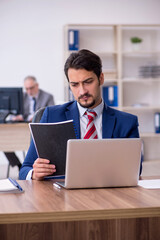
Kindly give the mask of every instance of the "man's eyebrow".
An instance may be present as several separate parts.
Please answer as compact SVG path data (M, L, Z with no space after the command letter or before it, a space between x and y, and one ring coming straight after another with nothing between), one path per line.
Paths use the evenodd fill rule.
M84 80L84 81L93 80L93 77L91 77L89 78Z
M93 80L93 77L89 77L91 78L88 78L82 81L83 82L85 82L89 80ZM71 83L75 83L75 84L80 82L68 82Z

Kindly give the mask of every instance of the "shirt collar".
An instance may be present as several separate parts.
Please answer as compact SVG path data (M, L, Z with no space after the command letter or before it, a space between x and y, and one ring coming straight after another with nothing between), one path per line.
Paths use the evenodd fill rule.
M95 111L98 117L101 115L104 107L104 102L102 98L102 101L99 105L92 109L85 108L83 107L77 102L77 105L79 112L81 118L87 110L91 110Z

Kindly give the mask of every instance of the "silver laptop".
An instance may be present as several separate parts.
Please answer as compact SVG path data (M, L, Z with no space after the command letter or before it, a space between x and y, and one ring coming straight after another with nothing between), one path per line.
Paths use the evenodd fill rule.
M89 140L76 139L68 140L67 145L66 167L65 174L65 182L55 182L58 184L68 189L83 188L91 188L114 187L123 187L136 186L138 182L140 168L141 154L141 139L137 138L125 138L121 139L99 139Z

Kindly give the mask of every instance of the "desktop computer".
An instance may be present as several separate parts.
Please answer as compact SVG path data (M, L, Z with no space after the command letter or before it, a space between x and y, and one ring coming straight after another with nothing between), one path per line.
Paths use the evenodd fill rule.
M19 114L23 114L23 89L20 87L0 87L0 123L5 123L6 121L7 116L10 114L16 115Z

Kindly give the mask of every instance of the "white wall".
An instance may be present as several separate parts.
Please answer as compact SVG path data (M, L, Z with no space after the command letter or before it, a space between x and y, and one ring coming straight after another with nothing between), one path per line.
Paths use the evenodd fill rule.
M40 87L54 94L56 102L63 101L64 94L63 91L63 67L64 63L63 56L63 26L66 24L71 23L116 24L124 23L133 24L160 24L160 0L154 0L82 0L78 1L74 0L0 0L0 86L21 86L23 83L23 79L26 75L31 74L35 75L40 83Z

